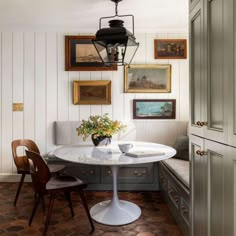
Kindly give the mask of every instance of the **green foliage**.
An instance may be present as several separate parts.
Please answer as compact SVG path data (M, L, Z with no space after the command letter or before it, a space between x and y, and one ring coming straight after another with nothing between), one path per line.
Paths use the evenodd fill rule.
M107 113L102 116L98 115L94 116L90 116L88 120L82 120L82 124L76 129L77 133L83 137L83 140L87 140L86 139L89 135L93 135L94 138L101 136L106 136L110 137L114 134L119 132L125 129L126 127L126 125L124 125L120 122L111 120L108 116L108 114Z

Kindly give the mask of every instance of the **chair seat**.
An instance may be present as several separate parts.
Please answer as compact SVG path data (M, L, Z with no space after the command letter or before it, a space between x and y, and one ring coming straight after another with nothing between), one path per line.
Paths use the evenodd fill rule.
M65 167L65 165L55 164L48 164L48 167L51 173L56 173L64 169Z
M59 176L51 177L51 178L48 182L47 181L46 188L48 191L53 191L53 190L70 188L75 187L79 187L84 188L88 185L84 183L84 182L77 178L73 176L63 175Z

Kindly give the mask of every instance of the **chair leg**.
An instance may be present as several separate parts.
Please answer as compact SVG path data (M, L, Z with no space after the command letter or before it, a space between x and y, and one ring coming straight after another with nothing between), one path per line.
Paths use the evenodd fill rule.
M64 192L66 198L69 204L69 205L71 212L72 217L74 217L74 213L71 200L70 192Z
M42 208L45 213L45 201L44 196L41 196L42 204Z
M90 214L87 203L86 198L85 198L83 190L79 190L79 194L83 204L85 210L91 226L92 230L91 232L95 231L94 230L94 226L93 221Z
M40 197L38 195L34 195L36 196L33 210L32 211L31 218L30 216L29 223L29 227L31 225L33 218L35 214L40 201Z
M46 236L49 223L53 207L54 201L54 197L55 199L54 193L51 193L50 198L49 204L48 211L46 218L45 226L43 235Z
M22 174L18 187L14 202L14 205L15 207L18 199L19 193L20 193L23 182L24 182L25 174Z

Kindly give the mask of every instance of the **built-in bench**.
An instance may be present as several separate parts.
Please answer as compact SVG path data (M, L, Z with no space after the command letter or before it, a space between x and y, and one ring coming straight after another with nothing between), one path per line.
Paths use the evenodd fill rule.
M170 210L185 236L190 236L190 197L189 176L189 161L185 159L186 160L179 159L179 156L181 159L181 155L187 155L183 153L178 154L178 149L176 157L172 158L159 162L159 179L160 189L163 197L167 203Z

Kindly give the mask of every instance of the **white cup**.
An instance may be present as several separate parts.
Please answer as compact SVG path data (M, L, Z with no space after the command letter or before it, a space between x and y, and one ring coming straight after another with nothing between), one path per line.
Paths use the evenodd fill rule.
M133 144L118 144L119 148L122 153L126 153L130 151L129 150L133 147Z

